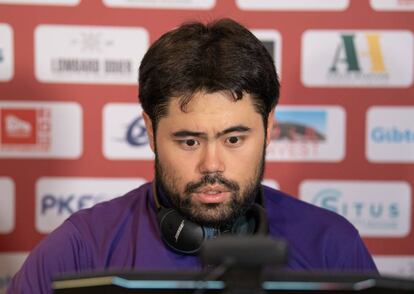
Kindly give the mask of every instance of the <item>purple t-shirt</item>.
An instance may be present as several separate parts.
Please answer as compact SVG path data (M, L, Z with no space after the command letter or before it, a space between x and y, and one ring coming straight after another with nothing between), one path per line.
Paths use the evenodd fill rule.
M201 265L197 256L177 254L166 247L161 239L152 192L151 183L147 183L123 196L107 202L100 203L89 209L82 210L72 215L58 228L44 239L31 253L20 270L12 280L7 293L51 293L51 282L54 276L64 273L76 273L110 269L164 270L201 269ZM297 270L327 270L377 272L375 265L355 228L344 218L330 211L316 207L273 189L263 186L263 200L269 223L269 236L286 239L289 249L289 256L286 269Z

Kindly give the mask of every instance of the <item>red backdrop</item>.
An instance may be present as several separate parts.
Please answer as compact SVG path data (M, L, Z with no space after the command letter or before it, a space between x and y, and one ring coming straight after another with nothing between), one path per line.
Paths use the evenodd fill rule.
M320 191L333 187L344 197L342 201L318 203L327 208L349 207L345 215L367 222L359 228L370 251L379 258L382 267L414 276L414 244L412 194L414 179L414 141L413 98L413 1L394 1L399 10L376 10L373 1L338 1L339 8L327 10L315 7L298 9L243 9L238 5L244 1L215 1L207 9L111 7L98 0L91 0L72 5L36 5L0 3L0 24L12 31L12 54L7 55L8 32L0 34L0 45L3 50L3 63L8 58L14 60L9 78L4 68L4 78L0 80L0 109L3 113L0 153L0 193L9 195L0 211L4 228L0 232L0 257L10 253L30 251L48 232L47 223L53 216L40 220L52 205L44 199L49 184L55 180L133 179L150 180L153 175L153 163L149 154L141 157L118 152L118 156L105 154L105 110L111 118L111 103L138 103L136 76L126 77L127 73L135 70L135 65L125 60L136 52L136 63L147 46L163 33L188 20L206 21L228 16L255 30L260 39L267 40L258 30L266 30L277 35L272 39L277 68L281 75L281 129L300 135L300 129L289 124L289 115L312 113L324 120L319 130L326 136L340 136L325 143L305 137L302 141L289 136L274 138L275 147L286 148L286 155L277 154L267 161L265 178L276 182L280 189L309 201ZM87 59L101 54L119 61L115 65L126 70L115 77L68 74L69 58ZM53 34L52 29L62 25L66 28L84 28L77 32L82 43L79 51L64 46L64 41L76 43L71 31L58 30ZM55 60L66 57L66 75L49 68L49 63L40 59L49 53ZM98 31L110 27L140 29L136 33L138 41L114 32ZM16 117L17 141L10 143L7 136L7 111L12 111L10 127ZM72 211L86 206L85 201L96 202L96 194L82 200L75 195L76 204L71 203ZM351 68L350 44L354 46L359 63L359 73ZM329 150L316 155L303 153L326 143ZM80 185L78 189L68 185L65 192L74 194L90 188ZM389 211L377 217L379 230L373 222L377 210ZM327 77L335 64L342 74ZM383 128L371 129L369 114L373 112L373 123ZM406 265L397 257L406 257L412 264ZM32 134L24 139L25 125ZM62 111L59 105L48 102L66 102ZM29 116L37 114L37 126ZM384 64L376 68L373 64L382 60ZM107 120L108 127L115 124L116 120ZM33 130L44 132L46 140ZM374 35L369 42L364 39L369 34ZM399 262L401 266L398 270L391 267ZM41 139L45 145L46 151L41 150ZM84 65L75 62L78 71ZM395 142L383 150L383 144ZM101 190L99 181L92 183ZM30 109L21 117L22 109ZM319 129L315 118L314 131ZM349 195L353 190L361 195ZM54 116L48 119L48 110ZM55 146L48 141L58 141ZM388 126L389 132L381 133ZM354 76L343 78L348 73ZM361 197L361 203L354 198Z

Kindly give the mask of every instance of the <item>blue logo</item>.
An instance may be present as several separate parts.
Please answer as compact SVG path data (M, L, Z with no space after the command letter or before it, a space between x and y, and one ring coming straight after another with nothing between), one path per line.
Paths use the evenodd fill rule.
M278 141L286 139L293 142L317 142L326 141L326 137L327 115L326 111L314 110L281 110L276 112L276 123L271 136L272 140Z
M355 221L360 220L371 221L381 219L397 219L400 215L400 209L398 203L393 202L389 203L385 203L378 201L377 202L373 201L369 202L361 196L358 201L354 200L345 201L341 192L335 189L324 189L317 193L311 202L318 206L329 210L339 214L347 218Z
M59 195L47 194L42 196L41 201L41 215L45 215L51 211L55 211L57 215L68 214L72 214L77 211L86 208L88 208L105 199L104 198L103 195L95 195L91 194L79 195L72 194L68 195Z
M146 130L144 121L142 116L139 116L139 117L135 119L128 125L126 135L126 139L129 145L139 147L143 146L148 144L148 138Z
M342 195L341 194L338 190L331 189L327 189L321 191L317 193L312 202L314 204L320 207L327 209L336 213L341 214L340 212L344 210L340 208L338 204Z
M414 130L406 129L402 129L402 130L394 126L392 127L376 127L372 129L371 134L371 139L376 143L397 143L395 144L404 143L414 143Z

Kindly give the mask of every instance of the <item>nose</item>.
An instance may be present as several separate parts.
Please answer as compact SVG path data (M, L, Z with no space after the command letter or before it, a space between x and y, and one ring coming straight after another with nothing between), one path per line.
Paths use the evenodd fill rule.
M199 169L200 173L204 174L209 173L224 172L224 164L221 158L220 153L218 146L214 143L210 143L205 146L205 148L202 153L201 156L199 164Z

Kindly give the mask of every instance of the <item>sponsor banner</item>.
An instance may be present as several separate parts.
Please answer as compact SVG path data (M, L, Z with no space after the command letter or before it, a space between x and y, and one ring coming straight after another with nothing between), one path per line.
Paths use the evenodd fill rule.
M334 30L308 30L302 36L302 54L301 78L304 85L311 87L409 87L413 81L413 35L410 31L398 30L379 31L347 30L340 31Z
M146 180L142 178L96 178L64 177L42 177L36 183L36 229L41 233L49 233L61 224L67 218L73 213L82 209L88 208L100 202L109 200L122 195L142 185Z
M12 232L14 228L15 216L15 185L12 179L8 177L0 177L0 234L6 234Z
M103 3L107 6L111 7L130 8L147 8L183 9L206 10L212 9L216 5L216 0L155 0L157 1L149 0L103 0Z
M20 269L29 253L27 252L8 252L6 253L0 253L0 294L5 294L7 287L15 273Z
M414 11L414 1L412 0L370 0L370 4L371 6L374 10L383 11Z
M37 79L42 82L59 83L74 83L137 84L139 64L148 47L149 39L147 31L142 28L122 27L75 26L66 25L38 25L35 30L35 74Z
M58 5L71 6L75 6L79 4L81 0L0 0L0 4L10 4L37 5Z
M338 106L277 106L275 114L275 118L276 122L271 137L271 141L266 151L266 161L340 161L344 158L345 152L345 112L343 108Z
M4 23L0 23L0 41L1 39L0 46L0 81L8 81L12 79L14 72L14 60L13 37L13 31L10 25Z
M254 29L250 31L264 44L264 45L272 57L275 63L276 69L280 79L281 74L282 62L282 52L281 54L282 46L282 41L281 36L279 32L275 30L265 29Z
M109 103L104 106L103 113L103 154L108 159L113 159L117 160L122 159L153 159L154 155L148 143L148 138L143 118L141 105L134 103Z
M237 5L240 9L245 10L314 10L345 10L349 5L349 0L271 0L273 1L265 0L236 0Z
M300 198L305 201L340 214L349 220L359 231L362 236L371 237L403 237L409 235L411 228L411 190L410 186L407 182L399 181L362 181L306 180L300 184Z
M399 107L370 107L367 113L366 132L366 155L369 161L376 162L387 162L410 163L414 163L414 126L413 122L414 112L414 107L405 106Z
M34 102L28 101L24 102L0 101L0 158L60 158L75 159L80 157L82 152L82 110L79 104L70 102Z
M375 262L380 273L380 274L414 279L414 255L408 255L402 256L404 255L386 256L377 255L373 257Z

